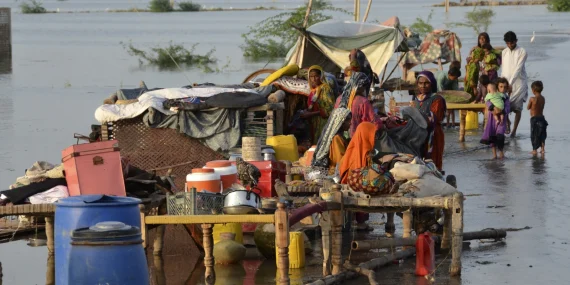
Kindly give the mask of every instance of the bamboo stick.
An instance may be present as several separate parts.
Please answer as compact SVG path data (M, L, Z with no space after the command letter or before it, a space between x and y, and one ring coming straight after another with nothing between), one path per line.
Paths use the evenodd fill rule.
M458 192L453 195L452 232L452 259L450 269L450 276L457 276L461 274L461 259L463 236L463 194L460 192Z
M205 253L204 264L206 268L205 273L205 277L206 283L214 283L216 278L215 274L214 267L215 262L213 254L213 238L212 236L213 224L202 224L201 226L203 234L203 245Z
M373 259L365 263L361 263L358 267L364 269L373 270L377 268L391 263L395 260L403 259L415 255L415 248L410 248L410 249L394 252L396 253L386 255L382 257ZM306 285L325 285L336 284L342 281L356 277L358 274L353 271L344 271L339 274L335 275L328 276L322 279L315 281L311 283L307 283ZM349 268L353 268L350 265Z
M365 13L364 17L363 18L362 22L366 22L367 18L368 18L369 12L371 8L372 2L372 0L369 0L368 3Z

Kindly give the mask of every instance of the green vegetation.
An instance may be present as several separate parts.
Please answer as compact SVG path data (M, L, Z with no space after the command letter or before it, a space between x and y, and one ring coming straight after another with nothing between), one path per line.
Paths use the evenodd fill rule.
M491 24L492 20L496 13L491 9L476 9L476 6L471 12L467 12L464 22L457 22L448 24L451 27L467 27L472 28L475 33L478 34L482 32L486 32Z
M21 11L24 14L34 14L47 13L47 10L43 7L42 3L39 2L35 0L30 0L29 3L25 2L20 5Z
M547 7L549 11L554 12L570 12L570 0L548 0L548 2Z
M252 61L271 60L285 57L287 53L293 46L298 38L299 34L291 25L302 27L306 11L306 5L291 11L284 12L272 17L266 19L250 27L247 33L242 34L245 43L241 46L244 56ZM309 26L316 23L333 18L323 13L326 11L338 11L349 14L345 10L333 7L327 0L314 0L311 13L308 22Z
M411 25L410 24L409 29L416 33L422 38L433 31L434 29L433 27L430 23L432 19L434 11L433 8L425 20L420 17L417 17L415 22Z
M174 10L172 6L171 5L170 0L151 0L149 6L150 11L153 12L171 12Z
M161 70L167 70L182 69L182 67L191 68L199 68L206 72L214 72L215 70L210 66L218 61L213 55L215 48L203 55L195 54L195 49L198 44L194 44L188 50L182 45L170 43L167 47L159 47L151 48L150 51L146 51L135 48L131 43L122 45L130 55L135 56L139 58L139 62L142 66L145 60L150 65L156 66Z
M201 8L200 4L195 3L191 2L179 2L178 5L181 11L192 12L200 11L201 9Z

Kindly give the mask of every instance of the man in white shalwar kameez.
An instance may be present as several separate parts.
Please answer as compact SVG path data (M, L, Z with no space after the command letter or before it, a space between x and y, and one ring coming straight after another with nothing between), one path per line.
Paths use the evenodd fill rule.
M518 41L515 32L509 31L504 36L504 40L507 46L502 52L501 76L507 79L511 88L510 99L510 104L511 112L515 112L515 121L511 133L511 137L515 137L518 126L520 121L523 108L528 96L528 90L527 75L525 67L527 56L526 51L521 47L517 46ZM510 128L510 121L509 123L509 130Z

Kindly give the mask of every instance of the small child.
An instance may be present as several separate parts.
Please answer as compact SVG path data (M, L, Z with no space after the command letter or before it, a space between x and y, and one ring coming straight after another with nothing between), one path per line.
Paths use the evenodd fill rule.
M487 90L487 85L492 82L490 81L488 76L484 74L482 74L479 78L479 83L477 87L476 94L475 102L478 103L483 103L486 95L488 93Z
M497 91L497 87L495 83L488 83L487 88L488 93L485 97L485 102L492 101L488 111L492 111L498 126L502 123L504 119L504 105L503 94Z
M541 81L534 81L531 85L532 92L535 97L530 98L527 108L530 112L531 117L530 121L531 127L531 140L533 148L532 154L536 156L538 148L541 148L541 154L545 154L545 141L547 137L547 128L548 124L544 117L543 112L545 104L545 98L542 96L543 84Z
M493 50L492 46L488 43L487 43L482 46L485 54L483 60L485 68L485 72L489 77L489 81L493 82L497 79L498 71L500 67L497 55L493 52Z

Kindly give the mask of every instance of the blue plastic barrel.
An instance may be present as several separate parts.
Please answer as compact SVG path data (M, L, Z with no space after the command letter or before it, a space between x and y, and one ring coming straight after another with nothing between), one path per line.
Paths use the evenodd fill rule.
M69 278L65 284L97 285L101 284L110 285L150 285L146 256L142 244L141 234L139 228L119 222L112 221L98 223L92 227L79 229L73 231L71 239Z
M61 199L56 203L54 233L55 261L56 268L55 273L56 284L67 284L70 261L69 259L71 244L71 234L73 230L94 225L99 222L110 221L118 221L126 224L132 226L140 227L140 212L138 206L141 201L135 198L100 195L84 195Z

